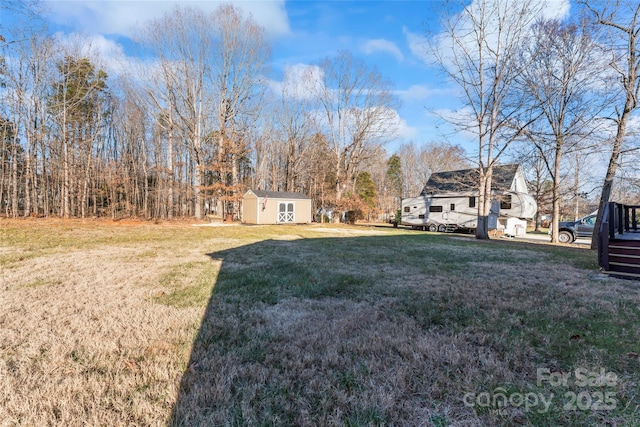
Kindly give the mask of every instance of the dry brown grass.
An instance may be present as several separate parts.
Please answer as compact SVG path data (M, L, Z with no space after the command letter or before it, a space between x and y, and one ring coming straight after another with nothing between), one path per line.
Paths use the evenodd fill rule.
M627 355L638 351L638 320L627 317L640 312L640 301L633 283L601 277L595 270L581 267L592 262L592 253L577 251L560 260L552 247L490 243L397 230L356 227L196 227L183 223L113 223L106 221L3 221L0 254L0 425L168 425L437 425L602 425L607 422L631 425L637 412L638 359ZM522 392L534 389L536 368L543 366L562 371L580 366L616 371L620 379L615 391L627 408L606 412L530 414L512 406L501 412L475 411L462 403L463 394L505 387Z
M176 221L158 225L142 221L67 221L55 219L20 221L2 220L2 280L0 287L0 425L166 425L178 393L178 385L187 366L193 340L207 304L175 308L157 301L177 287L192 281L204 262L208 272L216 272L221 263L210 258L206 253L252 242L251 238L220 233L217 227L192 228L191 223ZM276 233L275 238L286 240L300 237ZM209 294L215 283L214 274L209 276Z
M136 425L164 425L175 399L176 389L194 331L194 323L202 316L203 306L179 310L153 302L153 295L163 290L157 285L165 269L195 257L192 253L167 247L150 248L145 244L133 243L129 245L104 246L90 249L62 247L3 267L3 281L0 307L0 346L2 350L0 394L0 424L5 425ZM96 226L79 226L76 232L86 227L88 234L116 235L122 232L101 224ZM56 225L25 223L32 233L57 233Z

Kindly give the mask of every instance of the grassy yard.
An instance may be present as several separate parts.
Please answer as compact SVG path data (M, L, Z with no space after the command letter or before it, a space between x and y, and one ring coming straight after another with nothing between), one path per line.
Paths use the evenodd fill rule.
M195 226L177 223L115 223L106 221L0 220L0 426L24 425L327 426L637 426L640 422L640 304L639 283L606 277L598 272L594 253L583 248L498 240L483 242L467 236L434 234L393 228L320 226Z

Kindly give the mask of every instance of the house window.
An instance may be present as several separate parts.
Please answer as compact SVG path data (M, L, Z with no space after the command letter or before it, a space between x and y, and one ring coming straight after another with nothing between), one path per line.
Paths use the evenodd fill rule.
M455 211L455 204L450 204L450 211Z
M470 197L469 198L469 207L472 208L476 207L476 197L472 196Z
M409 206L405 206L404 208L404 212L406 213L410 212L410 208Z
M429 212L443 212L443 207L441 206L430 206L429 208Z
M512 207L512 200L511 195L503 195L502 199L500 203L500 209L511 209Z

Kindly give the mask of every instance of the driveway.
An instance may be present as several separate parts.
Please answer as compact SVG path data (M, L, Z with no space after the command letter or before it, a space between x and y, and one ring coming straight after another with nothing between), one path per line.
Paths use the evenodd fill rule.
M522 237L515 238L516 240L531 241L537 241L550 242L550 236L546 234L537 234L529 233ZM591 242L590 238L578 238L571 244L575 245L579 245L590 246Z

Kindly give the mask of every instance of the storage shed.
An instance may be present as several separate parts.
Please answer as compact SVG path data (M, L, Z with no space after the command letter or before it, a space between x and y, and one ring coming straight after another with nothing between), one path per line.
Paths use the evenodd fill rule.
M312 218L311 199L302 193L292 192L264 191L258 190L250 190L243 196L242 213L242 219L245 224L255 224L311 223Z

